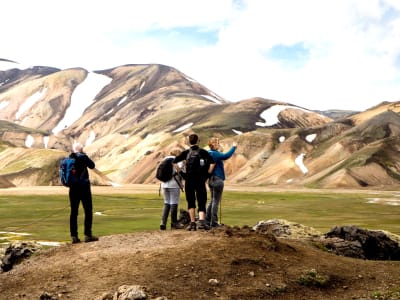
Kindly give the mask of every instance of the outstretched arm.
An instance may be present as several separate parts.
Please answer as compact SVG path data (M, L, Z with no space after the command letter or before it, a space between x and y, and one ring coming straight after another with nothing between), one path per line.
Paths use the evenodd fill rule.
M224 153L216 151L214 154L215 158L215 159L224 160L228 159L235 153L237 146L236 142L235 144L234 142L232 146L227 152Z

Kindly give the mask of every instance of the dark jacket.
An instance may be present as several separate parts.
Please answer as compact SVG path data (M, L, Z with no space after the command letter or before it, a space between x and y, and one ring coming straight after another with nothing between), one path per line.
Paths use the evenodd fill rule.
M192 150L196 150L200 149L199 151L199 153L200 157L204 159L207 163L207 165L215 163L213 157L209 154L207 150L200 148L199 147L198 145L194 145L190 147ZM181 161L186 161L186 159L190 150L191 149L187 149L183 151L177 156L176 156L173 162L175 164ZM202 175L203 178L199 178L199 179L206 180L208 176L208 175L206 172L203 177ZM190 175L186 175L186 179L190 179Z
M70 157L75 159L76 161L75 165L77 177L79 178L79 182L82 183L89 183L89 174L87 168L94 169L95 167L95 163L84 153L72 153L71 152Z

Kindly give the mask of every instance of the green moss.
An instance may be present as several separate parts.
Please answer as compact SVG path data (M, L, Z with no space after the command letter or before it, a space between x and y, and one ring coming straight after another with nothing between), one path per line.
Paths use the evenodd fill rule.
M329 276L321 274L318 273L315 269L311 269L304 274L300 276L299 280L298 278L298 283L305 286L312 287L316 287L321 288L329 286L330 280Z

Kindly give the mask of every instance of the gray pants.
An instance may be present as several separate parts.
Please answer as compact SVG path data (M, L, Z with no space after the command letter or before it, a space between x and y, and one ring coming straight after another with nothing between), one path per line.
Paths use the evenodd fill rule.
M163 188L162 190L163 194L164 202L166 204L174 205L172 204L179 204L180 194L180 189L178 188Z
M206 210L206 222L212 227L218 226L218 211L224 187L224 180L216 176L212 176L209 180L210 196L211 198Z
M164 201L164 205L161 222L161 225L166 225L167 221L170 212L171 210L171 223L173 224L177 223L177 210L179 202L180 196L180 189L178 188L164 188L162 189Z

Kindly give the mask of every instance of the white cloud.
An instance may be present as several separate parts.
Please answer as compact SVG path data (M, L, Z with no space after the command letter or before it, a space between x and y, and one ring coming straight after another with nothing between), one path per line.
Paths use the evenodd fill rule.
M383 101L400 101L400 5L398 0L283 0L279 1L265 0L185 0L145 0L85 1L15 0L1 4L0 23L2 29L2 45L0 57L29 65L45 65L62 68L83 67L89 70L103 69L131 63L159 63L174 67L201 83L221 97L234 101L257 96L287 102L311 109L324 109L335 108L364 110Z

